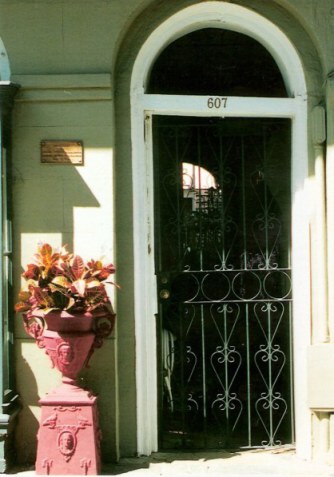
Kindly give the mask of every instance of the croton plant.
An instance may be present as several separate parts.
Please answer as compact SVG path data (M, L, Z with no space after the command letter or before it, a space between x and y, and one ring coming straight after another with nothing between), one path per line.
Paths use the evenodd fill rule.
M58 251L46 242L38 246L38 250L34 257L34 263L28 264L26 269L22 275L25 280L25 284L19 292L19 300L15 307L15 311L31 314L36 310L43 310L45 314L54 310L65 310L72 314L99 311L112 312L112 305L107 293L107 284L116 285L110 278L116 272L113 264L105 264L100 260L92 260L85 262L82 257L69 253L64 245Z

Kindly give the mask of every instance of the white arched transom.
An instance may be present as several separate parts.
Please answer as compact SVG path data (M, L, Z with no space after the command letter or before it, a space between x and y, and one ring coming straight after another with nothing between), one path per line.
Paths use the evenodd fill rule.
M182 10L168 19L150 35L142 47L138 55L134 66L132 78L132 91L145 90L150 70L155 60L168 45L177 39L195 30L205 28L221 28L231 30L251 36L265 47L271 54L275 60L282 74L289 96L293 97L307 94L302 65L299 56L289 39L279 28L263 17L256 13L240 6L216 1L208 1Z

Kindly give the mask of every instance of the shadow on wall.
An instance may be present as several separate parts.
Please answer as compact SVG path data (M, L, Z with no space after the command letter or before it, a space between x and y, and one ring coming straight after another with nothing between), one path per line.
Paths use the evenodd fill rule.
M69 248L73 249L74 217L74 207L100 207L99 203L83 179L72 165L64 165L44 164L40 167L25 171L14 169L13 174L14 216L14 227L15 235L14 250L22 250L22 244L19 240L22 235L28 234L33 237L31 243L32 247L35 239L35 251L39 236L43 237L47 235L58 234L62 236L62 243L68 244ZM88 225L85 229L95 233ZM19 263L13 265L20 267Z
M13 246L14 252L14 300L16 301L22 270L22 260L31 262L39 241L48 241L51 245L56 246L67 244L70 250L73 250L74 232L78 228L74 223L74 207L97 208L101 206L83 179L74 167L70 165L40 165L39 158L28 164L24 164L20 170L14 168L13 175L14 241ZM18 422L16 430L16 445L18 457L18 464L29 465L35 461L37 442L38 420L40 413L38 402L46 393L56 387L60 382L60 375L57 370L51 368L51 363L43 349L39 349L33 339L28 338L23 328L21 316L17 315L15 324L16 382L22 405L22 409L18 416ZM85 224L81 225L82 234L88 233L87 240L91 240L90 232L95 235L97 230L91 230L91 226ZM29 253L29 257L22 257L22 253Z
M16 428L16 439L18 443L17 450L20 457L20 464L27 465L34 461L35 457L35 451L37 443L38 420L33 410L37 411L38 402L40 398L37 389L37 385L34 373L27 358L26 353L33 345L32 340L22 340L16 348L16 369L17 375L23 377L18 384L18 391L22 397L21 401L22 409L19 415L19 422Z

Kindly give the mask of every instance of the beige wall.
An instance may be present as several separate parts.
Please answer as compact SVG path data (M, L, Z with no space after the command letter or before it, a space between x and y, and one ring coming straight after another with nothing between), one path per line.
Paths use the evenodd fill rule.
M100 410L103 435L103 456L105 460L117 458L119 450L122 455L133 455L136 451L136 420L133 247L132 228L132 192L129 87L133 63L141 45L152 31L165 19L180 8L200 1L182 0L173 3L161 0L70 0L55 2L51 0L0 0L0 34L9 56L13 80L23 86L15 104L13 131L14 248L15 253L14 274L15 293L19 287L22 268L30 259L39 240L46 240L55 245L66 243L87 258L103 255L115 262L118 270L117 279L122 286L117 299L118 327L115 340L111 339L93 358L91 368L84 372L85 382L100 395ZM234 2L252 9L265 16L285 32L301 56L308 86L310 111L324 100L326 76L334 67L334 8L332 0L281 0L266 2L262 0L240 0ZM56 371L50 371L47 358L25 334L18 318L16 330L17 386L22 399L23 410L20 414L17 436L19 461L33 461L36 447L35 437L39 412L37 399L60 381ZM45 139L78 139L84 142L85 165L81 167L40 164L40 141ZM312 179L310 187L315 187L314 147L311 140L309 160ZM323 320L323 307L314 306L313 327L317 327L317 320ZM315 207L310 222L319 239L319 223L313 220L319 209ZM315 435L321 435L323 425L315 422ZM325 271L315 267L314 281ZM313 302L319 300L319 293L314 293ZM321 233L319 247L324 245ZM323 201L321 190L317 200Z
M14 117L13 154L14 158L13 177L14 214L15 292L20 282L19 274L24 266L31 261L33 251L39 241L46 241L55 246L66 244L74 251L87 259L103 257L111 261L115 261L114 244L114 173L113 105L111 91L110 75L73 75L56 77L46 76L14 76L14 80L23 85L17 100ZM20 415L18 427L18 450L21 461L32 460L35 450L35 434L39 414L38 399L59 383L58 372L50 370L50 364L43 350L38 349L34 342L26 336L19 319L16 322L17 386L24 408ZM85 383L101 396L99 400L102 430L104 435L103 448L106 459L115 458L117 443L116 428L115 339L109 339L102 350L98 351L92 360L92 370L85 371ZM40 164L40 142L47 139L82 140L84 147L84 165L76 167L68 165Z

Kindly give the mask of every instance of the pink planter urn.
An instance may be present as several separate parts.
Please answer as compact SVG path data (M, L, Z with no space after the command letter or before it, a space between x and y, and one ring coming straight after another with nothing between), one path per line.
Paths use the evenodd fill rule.
M116 315L103 312L76 314L70 314L64 311L53 311L46 314L40 309L24 316L24 325L28 334L35 338L38 346L45 349L46 354L50 357L52 366L57 368L62 374L62 384L39 401L41 408L41 418L38 436L38 443L36 465L36 474L59 475L97 475L101 469L100 446L101 433L98 425L97 399L93 394L79 387L77 383L77 376L81 369L86 366L95 348L101 347L105 338L112 332Z

